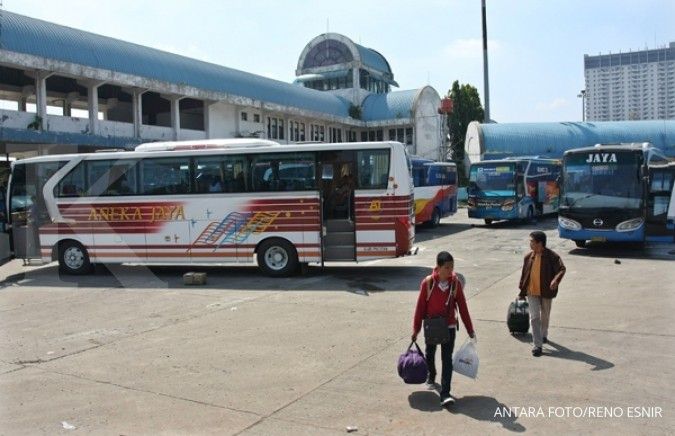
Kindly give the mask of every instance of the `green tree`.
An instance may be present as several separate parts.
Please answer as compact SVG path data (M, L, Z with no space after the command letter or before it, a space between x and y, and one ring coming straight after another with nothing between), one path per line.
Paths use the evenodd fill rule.
M460 85L458 81L454 81L452 87L447 96L453 101L452 112L448 115L447 120L450 143L451 160L458 164L459 181L462 186L466 186L467 178L464 167L465 151L465 137L468 126L471 121L482 121L484 118L484 110L481 104L480 97L478 91L475 87L468 84Z

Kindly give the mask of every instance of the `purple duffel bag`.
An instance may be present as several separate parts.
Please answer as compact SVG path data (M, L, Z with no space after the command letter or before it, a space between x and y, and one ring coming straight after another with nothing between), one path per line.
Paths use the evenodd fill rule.
M399 356L398 363L398 374L406 384L421 384L425 382L428 374L428 369L425 357L420 348L414 340L409 346L406 352ZM412 348L413 344L415 345L416 349Z

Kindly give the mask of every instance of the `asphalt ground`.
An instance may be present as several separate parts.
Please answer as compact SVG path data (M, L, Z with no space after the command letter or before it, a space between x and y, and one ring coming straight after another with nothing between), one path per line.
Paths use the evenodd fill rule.
M538 434L672 434L675 428L675 245L634 246L598 245L586 250L558 238L554 217L527 224L496 223L488 227L461 212L434 229L417 229L417 256L355 264L332 264L323 270L312 266L300 276L275 280L260 275L255 267L151 267L124 265L99 269L90 277L60 277L55 264L25 267L17 260L0 267L0 434L114 434L335 435L349 432L360 435L484 434L522 432ZM448 410L440 407L437 391L422 385L406 385L397 377L396 360L409 344L413 311L421 278L428 274L440 249L454 254L457 271L464 276L470 312L477 332L480 367L477 381L455 374L451 389L458 402ZM537 228L547 232L550 247L562 256L568 272L553 303L549 341L541 358L531 356L531 336L510 336L505 321L508 304L516 297L522 259L528 247L528 233ZM182 273L203 270L209 275L205 286L183 286ZM461 327L455 349L467 338Z

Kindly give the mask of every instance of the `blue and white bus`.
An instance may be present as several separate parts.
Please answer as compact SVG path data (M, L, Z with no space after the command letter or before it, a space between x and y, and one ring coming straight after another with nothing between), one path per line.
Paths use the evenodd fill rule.
M674 242L675 231L668 228L668 210L673 201L673 179L675 175L675 164L671 163L661 151L648 143L636 144L599 145L566 151L563 158L562 191L559 215L559 237L573 240L578 247L585 247L588 241L642 242L647 241Z
M475 162L471 164L469 177L468 196L468 214L470 218L482 218L488 226L495 220L517 220L521 219L530 220L534 217L557 212L559 203L559 188L558 183L561 167L560 160L533 158L508 158L510 159Z
M457 212L457 167L455 163L445 162L438 162L428 159L412 156L411 159L414 188L415 212L415 224L425 224L435 227L439 224L441 219Z

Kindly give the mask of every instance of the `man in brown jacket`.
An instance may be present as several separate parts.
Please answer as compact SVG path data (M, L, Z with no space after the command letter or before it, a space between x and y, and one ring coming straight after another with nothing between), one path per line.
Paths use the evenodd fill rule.
M552 299L556 297L559 285L566 271L565 267L559 255L546 247L546 236L544 232L535 231L530 234L530 247L532 251L525 256L519 286L520 290L519 298L524 299L527 294L534 347L532 353L535 358L542 355L542 344L547 342L548 329Z

